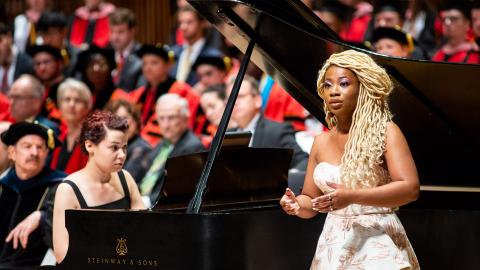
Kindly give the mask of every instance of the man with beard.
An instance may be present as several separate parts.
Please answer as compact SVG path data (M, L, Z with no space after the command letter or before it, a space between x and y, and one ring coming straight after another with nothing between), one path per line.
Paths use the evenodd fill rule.
M8 130L1 134L1 140L7 147L8 157L13 161L14 165L0 180L0 210L2 214L0 218L0 241L0 262L0 268L23 266L34 266L39 265L47 250L47 244L52 240L45 240L51 235L51 231L45 209L47 204L53 197L56 185L66 176L63 172L51 170L46 164L48 152L56 146L58 142L51 131L40 125L26 122L20 122L11 125Z

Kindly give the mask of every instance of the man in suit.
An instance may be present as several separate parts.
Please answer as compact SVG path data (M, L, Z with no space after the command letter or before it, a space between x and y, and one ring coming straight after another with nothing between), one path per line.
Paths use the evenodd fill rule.
M232 120L236 122L238 127L237 130L252 132L253 136L249 146L254 147L290 148L294 150L294 154L289 168L295 168L301 171L305 171L308 159L307 153L303 152L296 142L294 137L295 132L293 128L290 124L276 122L266 119L261 112L262 101L258 87L258 83L253 77L246 75L242 83L232 114ZM230 95L233 83L230 83L227 88Z
M188 5L178 10L178 19L179 29L184 38L184 45L172 47L176 57L178 56L176 63L172 68L170 74L179 81L185 82L193 86L198 82L197 76L192 68L199 56L206 55L219 55L222 53L216 48L211 46L206 42L205 31L206 22L194 8Z
M147 157L140 157L135 160L131 160L125 165L125 169L130 172L139 185L140 191L147 205L150 205L158 200L164 182L165 174L165 163L168 157L170 157L197 152L204 151L205 149L199 138L195 136L188 126L190 110L187 100L176 94L164 94L157 100L156 107L156 114L158 123L163 135L163 140L149 153Z
M141 86L142 82L146 82L141 78L142 72L142 59L135 53L141 48L141 44L135 41L136 27L136 21L135 14L130 10L126 8L118 8L109 16L110 34L109 38L110 46L115 50L115 56L116 68L113 73L113 77L115 85L127 92L129 92Z
M25 53L19 51L13 44L13 37L12 32L10 28L4 24L0 22L0 93L7 95L12 84L14 80L18 78L21 74L33 74L32 61L29 55Z

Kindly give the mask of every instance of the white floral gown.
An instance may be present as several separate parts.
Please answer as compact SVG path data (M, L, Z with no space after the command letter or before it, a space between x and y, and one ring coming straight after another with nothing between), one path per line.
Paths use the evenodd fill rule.
M376 207L353 204L345 208L333 211L328 214L318 242L314 258L310 270L351 269L381 270L400 269L420 269L416 256L407 237L404 229L393 209L384 207ZM322 161L316 166L313 177L315 183L325 194L332 190L325 182L339 183L340 167ZM390 179L387 171L382 168L378 168L382 171L383 178L379 185L387 183Z

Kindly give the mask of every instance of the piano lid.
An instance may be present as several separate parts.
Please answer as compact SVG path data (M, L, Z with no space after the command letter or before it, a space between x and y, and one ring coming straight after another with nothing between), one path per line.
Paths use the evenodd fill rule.
M478 153L480 146L480 92L478 88L478 77L480 73L480 65L471 65L409 60L383 56L344 44L319 18L298 0L189 0L189 3L211 22L221 33L244 53L251 38L257 43L252 56L252 61L281 85L316 118L322 121L324 117L322 101L316 93L316 84L317 74L324 61L334 52L349 49L359 50L369 54L391 74L397 86L391 97L390 102L395 122L400 126L408 141L417 166L422 184L480 186L480 170L476 169L480 161Z

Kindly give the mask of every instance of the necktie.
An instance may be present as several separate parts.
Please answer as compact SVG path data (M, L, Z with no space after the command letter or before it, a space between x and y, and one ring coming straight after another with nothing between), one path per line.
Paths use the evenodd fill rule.
M1 84L0 86L0 90L3 94L7 94L9 89L8 80L9 65L8 67L4 67L4 72L2 78Z
M140 191L143 196L150 194L158 179L164 167L164 165L169 155L173 148L173 145L165 141L160 151L154 159L150 168L142 180L140 184Z
M177 81L185 82L187 78L191 68L191 63L190 59L192 51L192 47L191 46L187 46L184 51L184 56L178 66L177 75L176 77Z
M114 78L113 79L115 84L118 84L121 72L122 72L125 61L125 58L123 53L120 53L119 62L118 61L117 66Z

